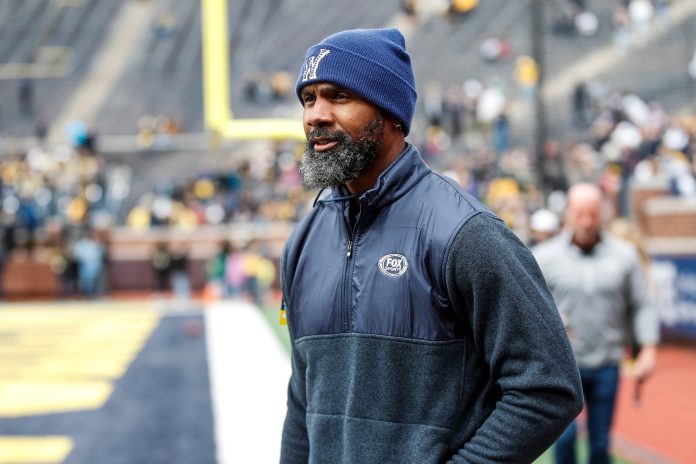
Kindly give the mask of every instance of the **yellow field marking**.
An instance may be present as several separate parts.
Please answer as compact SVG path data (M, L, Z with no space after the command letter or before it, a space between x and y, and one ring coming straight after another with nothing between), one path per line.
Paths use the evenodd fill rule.
M126 309L117 305L95 305L91 307L78 305L55 305L49 308L38 306L21 306L0 310L0 408L0 417L13 417L99 408L106 402L113 390L113 381L121 377L142 348L159 319L159 314L152 306L140 305L140 310Z
M15 417L64 412L88 409L96 409L102 406L111 394L113 389L112 383L107 381L96 381L90 382L86 381L62 383L55 380L43 383L15 382L1 382L0 387L0 417Z
M0 367L0 378L10 378L20 380L37 380L41 381L54 380L69 380L73 381L83 379L100 379L109 380L117 378L123 375L137 351L135 351L128 356L119 355L118 357L112 357L105 363L103 357L95 359L86 360L64 359L60 363L56 363L55 357L39 361L30 366L6 366Z
M72 440L68 437L58 436L29 437L27 436L0 436L0 464L49 464L60 463L64 461L72 450L74 445Z

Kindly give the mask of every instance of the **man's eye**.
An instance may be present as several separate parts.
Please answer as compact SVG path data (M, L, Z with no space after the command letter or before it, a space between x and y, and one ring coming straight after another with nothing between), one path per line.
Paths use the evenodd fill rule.
M334 98L338 100L350 98L348 94L343 92L339 92L335 94Z
M314 101L315 97L312 95L304 95L302 98L303 103L308 103Z

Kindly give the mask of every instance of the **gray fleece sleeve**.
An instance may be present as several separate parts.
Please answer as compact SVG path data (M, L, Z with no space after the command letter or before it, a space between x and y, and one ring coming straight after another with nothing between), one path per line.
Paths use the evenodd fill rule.
M304 380L306 365L292 343L292 373L288 388L287 410L282 435L280 464L307 464L309 460L309 445L306 424L306 396Z
M456 309L471 331L477 356L489 372L491 382L497 385L501 395L493 411L483 422L471 438L451 459L450 463L530 463L548 448L582 409L582 392L577 366L561 320L545 281L531 253L500 220L487 213L481 213L469 220L460 230L454 240L447 258L445 274L448 292Z
M287 403L287 411L282 433L280 464L307 464L309 460L309 444L306 423L306 396L305 379L306 363L296 348L294 335L292 329L292 320L291 308L286 306L286 301L288 277L285 267L287 260L287 245L283 251L280 264L281 274L281 284L283 295L283 305L288 315L288 326L291 343L291 363L292 371L288 386Z

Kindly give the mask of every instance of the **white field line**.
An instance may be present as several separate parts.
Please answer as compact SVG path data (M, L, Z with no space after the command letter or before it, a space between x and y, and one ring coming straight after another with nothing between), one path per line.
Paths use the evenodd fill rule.
M257 308L248 303L227 301L212 305L205 310L207 343L218 464L275 463L279 462L282 426L286 410L286 391L290 373L289 357Z

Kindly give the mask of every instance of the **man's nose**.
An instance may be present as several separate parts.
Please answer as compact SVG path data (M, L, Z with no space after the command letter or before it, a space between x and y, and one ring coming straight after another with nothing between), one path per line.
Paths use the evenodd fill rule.
M311 127L324 127L331 126L334 122L333 111L332 113L331 105L324 99L318 98L314 103L314 104L306 108L304 112L305 123Z

